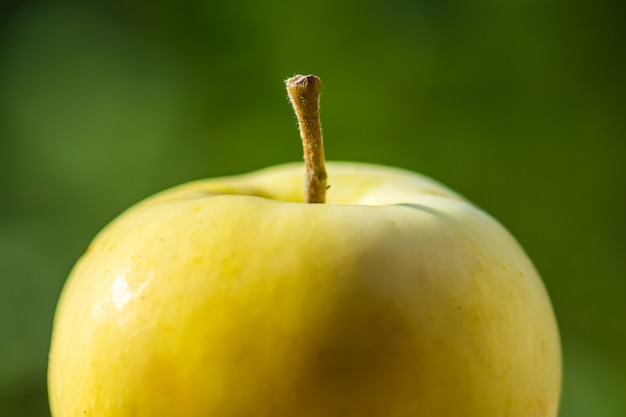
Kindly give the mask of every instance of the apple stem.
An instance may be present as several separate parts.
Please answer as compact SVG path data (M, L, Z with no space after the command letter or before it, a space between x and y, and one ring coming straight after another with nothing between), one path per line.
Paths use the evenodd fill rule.
M297 116L303 147L306 172L305 191L305 203L325 203L325 199L327 174L325 168L323 142L319 112L319 101L322 83L319 77L312 75L297 75L285 81L289 98Z

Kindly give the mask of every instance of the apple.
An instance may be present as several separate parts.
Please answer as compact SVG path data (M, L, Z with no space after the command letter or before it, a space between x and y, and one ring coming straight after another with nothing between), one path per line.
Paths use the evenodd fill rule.
M296 76L286 82L297 114L304 143L306 163L277 166L246 175L197 181L162 192L130 208L101 231L75 266L62 293L55 317L49 364L49 397L54 417L184 416L189 417L426 417L557 416L561 381L561 351L556 321L547 292L534 266L511 234L493 218L447 187L416 173L375 165L333 162L325 164L317 108L321 83L316 76ZM327 192L326 177L333 186Z

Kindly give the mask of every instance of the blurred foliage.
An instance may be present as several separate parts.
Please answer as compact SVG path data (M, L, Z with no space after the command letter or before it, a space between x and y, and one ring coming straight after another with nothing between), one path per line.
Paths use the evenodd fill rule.
M68 272L96 232L124 208L161 189L195 178L234 174L301 158L299 138L282 81L295 73L315 73L325 81L322 112L328 159L368 161L404 167L430 175L469 197L508 226L534 260L550 292L562 332L565 376L561 416L596 417L626 415L626 330L626 267L625 58L624 3L608 0L508 0L362 0L302 2L236 0L219 2L185 0L139 1L44 2L12 0L0 5L0 416L48 416L45 377L48 346L55 303Z

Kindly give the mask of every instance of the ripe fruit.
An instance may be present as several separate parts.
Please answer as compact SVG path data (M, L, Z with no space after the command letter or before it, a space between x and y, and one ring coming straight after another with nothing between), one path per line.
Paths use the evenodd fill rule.
M301 193L305 171L299 164L282 165L247 175L192 182L153 196L123 213L99 234L72 271L62 295L55 320L49 367L50 402L54 417L94 416L337 417L556 416L560 391L561 361L558 331L548 296L534 267L516 241L499 223L452 191L423 176L398 169L355 163L328 163L330 188L326 204L304 204ZM307 163L307 201L324 203L326 173L317 118L319 79L311 76L288 79L288 88L299 118Z

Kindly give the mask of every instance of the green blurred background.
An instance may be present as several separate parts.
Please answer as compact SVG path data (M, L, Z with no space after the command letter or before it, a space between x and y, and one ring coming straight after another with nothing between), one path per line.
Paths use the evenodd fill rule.
M295 73L314 73L323 78L322 114L328 159L357 160L399 166L425 173L456 189L502 221L524 246L541 273L552 298L562 333L565 370L561 417L613 417L626 415L626 179L625 3L611 0L471 0L321 0L316 2L254 1L35 1L12 0L0 5L0 416L47 416L46 360L55 303L68 272L98 230L129 205L161 189L192 179L244 172L302 157L295 121L282 81Z

